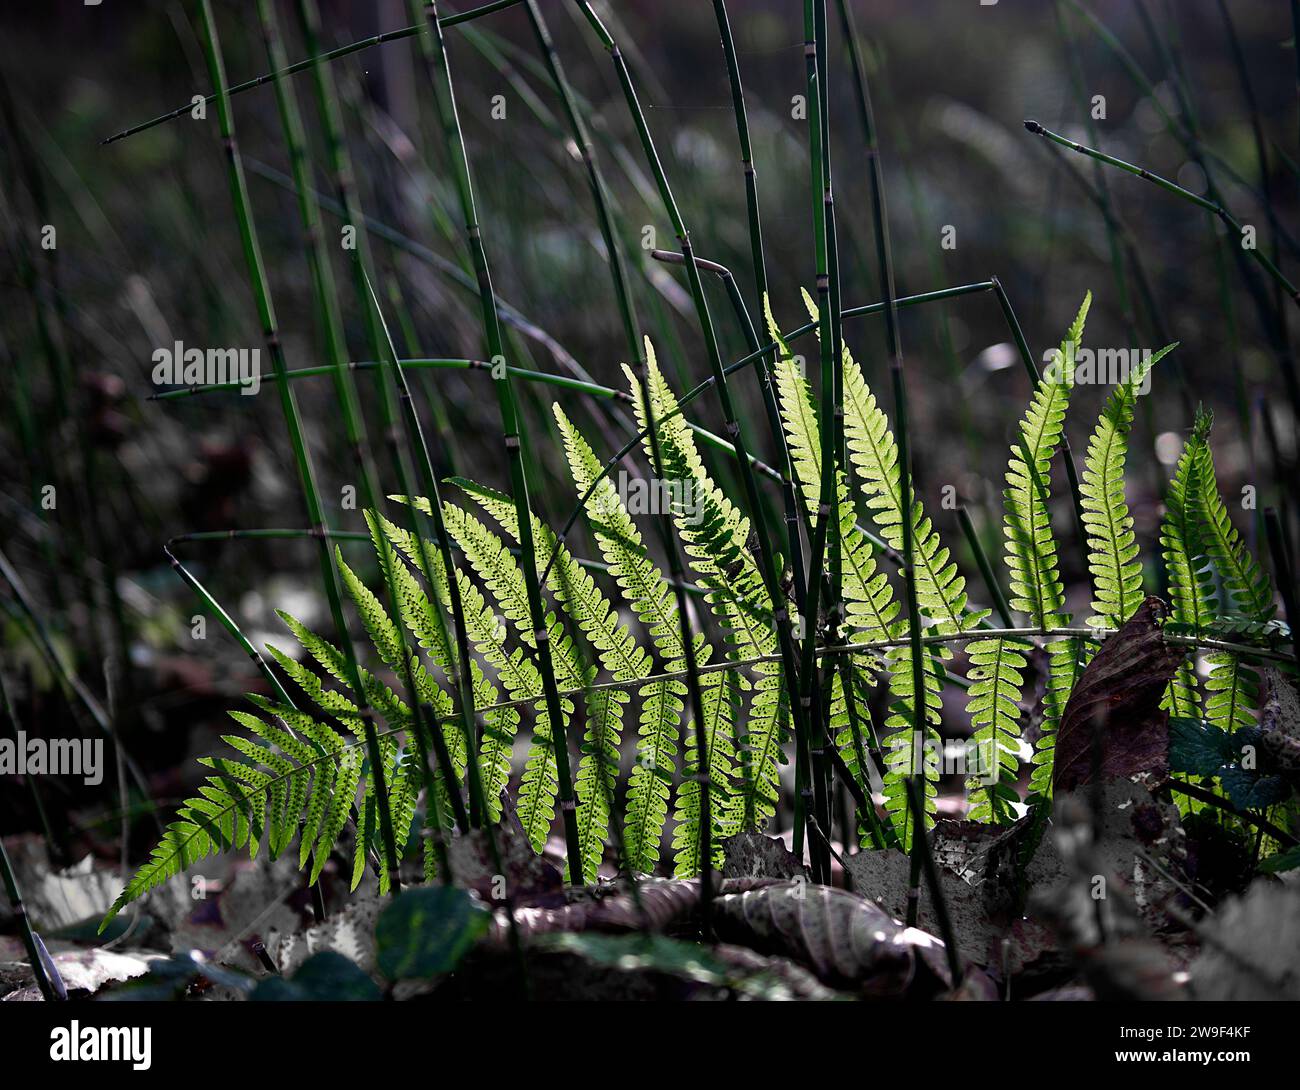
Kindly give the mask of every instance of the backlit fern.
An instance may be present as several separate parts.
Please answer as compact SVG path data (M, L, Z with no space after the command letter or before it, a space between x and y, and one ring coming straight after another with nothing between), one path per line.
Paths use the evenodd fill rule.
M441 503L442 523L464 562L447 572L438 542L423 541L377 512L366 513L373 549L391 593L382 600L338 553L339 572L376 661L358 675L371 712L352 701L344 653L286 613L280 616L302 651L268 650L302 697L302 707L254 694L251 710L230 713L245 733L224 736L230 753L203 759L210 774L108 914L213 853L234 849L279 856L298 840L297 861L315 882L333 851L348 850L354 888L371 868L386 889L387 870L370 864L380 849L379 799L366 745L366 714L384 720L376 734L397 846L438 820L449 831L477 768L486 821L501 821L508 802L536 852L552 835L558 803L557 748L581 707L576 784L580 876L595 883L615 839L620 869L657 872L666 841L678 876L700 873L701 768L709 770L712 864L722 863L722 841L743 829L768 829L777 813L793 692L781 668L772 602L751 549L749 520L711 476L678 401L647 345L646 385L659 429L663 497L684 547L692 586L721 640L695 635L706 753L696 752L677 603L623 496L589 441L557 405L555 417L585 528L600 555L604 577L536 514L530 519L546 610L540 634L549 647L564 723L551 723L523 570L513 548L521 530L512 498L466 479L452 479L462 498ZM850 651L817 648L828 704L823 712L842 770L867 799L883 783L883 816L868 812L859 829L865 844L908 847L915 833L903 790L910 771L923 775L928 815L934 811L939 768L932 755L954 645L968 645L967 711L972 729L966 767L970 819L1005 824L1050 790L1054 732L1086 658L1084 639L1050 634L1069 625L1051 517L1051 470L1061 444L1087 297L1017 429L1006 474L1004 529L1012 608L1027 616L1027 627L980 636L989 612L969 605L964 578L919 499L903 511L898 448L888 420L847 348L842 357L847 464L834 466L844 620L839 635ZM1170 485L1162 534L1174 624L1195 634L1236 622L1244 639L1264 635L1273 612L1271 586L1246 550L1215 484L1208 415L1200 415ZM1138 387L1164 350L1113 392L1088 443L1081 493L1094 593L1092 624L1102 636L1131 615L1142 595L1139 549L1123 492L1127 442ZM771 370L802 516L817 520L823 449L812 392L767 310L776 350ZM1225 730L1249 722L1256 694L1253 670L1238 654L1214 654L1204 716ZM907 629L894 588L905 522L911 531L925 652L924 711L915 709ZM1045 641L1049 664L1027 800L1019 788L1022 708L1031 652ZM469 643L475 731L467 737L452 684L457 658L447 622L455 579ZM445 757L432 772L436 799L428 799L411 701L429 711ZM1176 676L1166 699L1179 715L1200 714L1191 666ZM825 641L820 617L795 624L798 641ZM884 683L890 700L883 726L873 720L873 694ZM1209 566L1221 579L1233 613L1221 616ZM649 415L630 371L631 402L643 427ZM636 720L635 758L624 757L627 717ZM519 732L528 731L522 771L511 762ZM426 843L424 874L432 878L438 862ZM858 522L858 501L879 537ZM406 501L432 514L427 499Z

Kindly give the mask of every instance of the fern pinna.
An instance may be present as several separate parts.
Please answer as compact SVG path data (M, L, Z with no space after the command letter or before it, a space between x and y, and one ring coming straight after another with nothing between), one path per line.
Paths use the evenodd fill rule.
M353 888L363 880L380 841L364 715L383 717L377 735L398 849L409 853L414 830L461 816L474 759L487 821L501 821L507 795L533 850L542 851L556 822L558 739L580 736L576 782L579 867L584 882L597 882L612 839L622 868L641 874L661 869L666 842L678 877L700 873L700 768L709 768L712 863L722 863L722 841L744 829L767 829L777 817L793 687L782 674L774 624L782 612L769 597L749 543L749 522L710 474L679 404L647 343L646 386L627 374L638 421L658 420L662 486L695 585L719 638L695 635L706 753L696 751L676 601L629 508L592 445L558 404L553 408L569 473L600 561L583 560L536 514L531 526L548 612L535 632L517 552L518 512L510 496L458 477L459 499L442 502L442 524L464 561L448 572L439 547L373 511L365 516L397 618L339 555L339 571L383 674L361 670L367 713L350 700L344 654L287 613L280 616L302 651L268 650L300 695L288 702L250 695L252 709L229 713L244 732L223 736L231 752L203 760L210 773L107 915L217 851L240 849L278 856L297 840L297 860L315 882L330 855L348 840ZM926 825L932 824L940 770L935 758L942 694L965 643L968 817L979 822L1007 823L1050 792L1055 727L1092 647L1127 619L1144 597L1139 551L1123 477L1136 399L1165 347L1116 386L1093 430L1084 461L1080 497L1092 588L1092 639L1069 627L1052 518L1052 465L1060 449L1090 297L1086 297L1017 427L1006 473L1003 528L1011 607L1026 617L1024 628L989 630L988 611L969 604L965 580L913 487L911 510L903 510L898 449L889 421L847 346L842 362L847 465L835 466L845 646L816 655L830 699L824 710L841 769L882 812L860 813L863 844L908 848L915 834L904 782L912 770L924 774ZM1224 625L1261 625L1273 618L1273 591L1233 526L1216 483L1208 413L1197 418L1168 490L1160 534L1171 602L1171 628L1192 643ZM819 514L822 453L814 397L765 301L780 415L802 510L813 526ZM1198 692L1193 660L1182 666L1165 696L1171 711L1229 732L1253 721L1257 675L1239 653L1211 653L1204 695ZM904 524L910 529L925 650L924 708L915 708L906 620L895 592ZM468 738L451 689L458 658L446 622L454 578L470 647L475 736ZM1031 657L1044 642L1047 658L1040 736L1029 770L1021 770L1021 721ZM431 710L441 758L431 779L421 765L410 701ZM548 642L563 724L549 721L538 636ZM819 618L800 618L798 640L822 640ZM883 724L873 718L873 694L883 685L889 695ZM434 877L438 860L425 837L424 874ZM390 497L432 513L425 498ZM525 729L522 769L511 757ZM409 691L400 696L383 678L401 679ZM390 880L385 868L373 867L381 890Z

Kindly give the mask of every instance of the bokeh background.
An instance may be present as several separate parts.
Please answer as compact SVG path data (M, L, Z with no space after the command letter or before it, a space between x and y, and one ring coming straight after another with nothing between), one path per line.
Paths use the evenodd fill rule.
M237 694L259 685L246 658L212 619L202 642L191 637L197 604L161 552L168 539L187 532L306 525L294 468L273 389L150 402L153 349L171 344L260 347L213 107L104 146L103 138L210 91L193 3L167 0L8 4L0 18L2 222L0 281L0 540L58 648L100 700L111 703L160 800L178 796ZM1289 348L1271 286L1242 265L1208 213L1025 132L1026 117L1204 193L1210 173L1227 203L1289 271L1297 266L1297 68L1289 6L1276 0L1097 0L1089 6L1111 41L1073 7L1043 0L851 0L873 90L900 295L1000 277L1036 357L1059 340L1086 289L1095 293L1086 342L1093 347L1182 347L1156 375L1135 429L1129 491L1145 553L1153 553L1161 492L1197 401L1216 411L1215 445L1225 494L1287 507L1295 477L1295 421L1281 376ZM526 320L511 331L511 363L621 386L625 348L589 194L523 10L516 8L446 31L489 258L500 297ZM410 38L359 52L333 64L363 207L384 230L373 239L382 297L404 355L483 357L480 320L426 78ZM623 0L600 7L628 57L697 254L731 267L756 318L744 189L727 78L712 4L679 0ZM902 312L918 488L949 542L960 542L955 515L939 505L947 485L969 506L994 552L1008 439L1030 390L995 297L985 292ZM773 307L785 329L805 321L798 290L814 282L807 126L795 98L806 94L801 4L736 0L729 4L749 110ZM682 271L652 262L642 241L675 248L610 63L571 2L540 2L572 84L587 104L629 257L640 318L679 390L708 374ZM321 364L308 270L271 86L235 98L241 149L290 367ZM257 642L279 638L276 606L310 621L325 617L310 542L239 540L186 545L178 554ZM832 3L829 91L844 303L878 301L867 159L840 22ZM494 394L482 372L420 371L413 377L426 421L453 438L437 450L440 468L506 487ZM537 509L559 524L574 502L548 406L556 395L607 457L616 429L588 398L521 383ZM4 670L19 719L59 732L71 715L5 585ZM355 483L327 378L295 384L326 501ZM269 69L253 3L215 1L230 78L235 83ZM330 47L410 24L405 2L320 2ZM115 821L110 794L57 782L48 809L69 818L62 839L92 842ZM870 316L846 324L846 338L870 380L886 390L884 323ZM60 315L73 382L60 390L47 361L37 296ZM308 74L294 78L319 190L331 191ZM0 832L34 828L34 801L8 776L0 797ZM362 310L349 292L343 254L335 248L351 358L367 359ZM728 359L746 354L741 328L716 281L709 298ZM1079 452L1106 391L1080 388L1069 426ZM757 453L770 457L753 382L736 379ZM291 59L305 57L295 2L277 5ZM1074 606L1087 608L1077 548L1062 550ZM717 403L705 396L691 410L701 425L720 430ZM360 514L333 504L335 526L364 530ZM1233 502L1241 531L1256 545L1256 517ZM42 487L58 486L57 508L41 509ZM54 251L39 248L45 224L58 232Z

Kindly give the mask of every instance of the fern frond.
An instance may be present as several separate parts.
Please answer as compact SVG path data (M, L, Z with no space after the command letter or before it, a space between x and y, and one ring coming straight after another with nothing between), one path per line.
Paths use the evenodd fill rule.
M362 740L344 743L333 732L317 723L316 737L330 746L320 754L298 743L285 731L240 712L234 718L270 744L264 746L236 734L224 738L242 758L208 757L200 761L215 773L179 808L177 820L169 825L149 858L126 885L100 924L100 932L127 904L209 856L246 846L255 857L264 841L273 853L284 849L302 824L304 840L319 827L310 851L315 857L311 880L315 881L343 828L354 802L362 772ZM317 773L314 791L310 786L313 770L331 766L337 772L326 777ZM271 746L288 742L288 748L277 753ZM300 866L310 850L300 850ZM303 805L310 807L303 822Z
M1124 473L1130 432L1139 391L1154 365L1177 345L1170 344L1149 357L1115 388L1102 412L1088 444L1080 491L1083 523L1087 534L1089 566L1094 588L1093 611L1089 624L1116 629L1130 617L1143 600L1141 560L1126 499Z
M544 690L541 675L527 652L536 648L522 572L502 541L481 522L451 503L444 503L444 523L450 536L462 547L467 560L488 586L502 615L514 624L522 647L507 651L505 625L496 623L481 594L463 572L457 572L471 636L477 648L495 669L514 700L535 700L536 720L518 798L519 817L535 850L541 852L554 819L558 780L555 752L556 736L542 698ZM551 644L557 683L563 689L583 688L586 675L576 661L573 645L552 612L543 621ZM561 710L566 722L574 710L572 699L561 700ZM568 733L561 727L558 738ZM469 613L477 614L472 624Z
M1237 614L1262 622L1270 620L1275 612L1273 591L1268 575L1258 566L1232 522L1218 487L1213 451L1206 441L1197 448L1198 470L1196 496L1204 544L1222 579Z
M1218 600L1212 570L1203 544L1199 507L1201 450L1207 443L1213 417L1203 412L1197 414L1192 433L1180 457L1165 496L1166 513L1161 526L1160 536L1168 578L1171 621L1188 626L1193 635L1200 635L1218 613ZM1196 669L1191 656L1178 667L1162 704L1179 717L1199 718Z
M1272 587L1268 575L1258 566L1232 522L1218 486L1213 453L1208 441L1211 419L1204 420L1206 439L1195 448L1196 472L1192 497L1203 544L1222 580L1227 596L1238 613L1254 621L1269 622L1275 613ZM1252 724L1258 703L1259 680L1256 671L1236 654L1216 653L1208 657L1210 671L1205 683L1205 711L1207 719L1226 732Z
M952 633L971 629L987 616L987 612L976 614L968 610L964 579L925 512L914 488L910 512L904 516L898 450L888 419L863 377L862 371L845 344L842 351L845 437L850 460L866 493L866 503L884 540L897 552L903 549L903 518L910 518L918 607L935 622L937 632ZM802 295L812 322L818 321L819 308L805 289Z
M393 561L403 623L446 677L451 677L455 652L448 644L445 625L439 625L434 608L440 608L449 616L451 609L450 591L439 551L433 542L417 543L416 537L377 513L366 513L377 548L395 549L403 559L424 576L426 584L435 590L440 605L436 607L404 562ZM470 659L470 678L475 707L483 709L483 730L478 746L479 767L484 800L491 820L499 820L501 808L500 798L510 779L513 744L521 720L517 708L499 708L499 690L475 660ZM434 707L458 780L465 772L467 746L459 716L453 717L453 704L449 696L437 688ZM473 598L476 612L469 607L462 591L462 609L468 633L493 634L498 624L480 596ZM448 789L440 767L436 774L437 787L443 798L442 813L449 818ZM426 560L433 572L425 571Z
M1081 341L1091 298L1089 291L1035 391L1021 423L1009 458L1004 495L1004 529L1012 608L1028 614L1034 627L1045 631L1068 624L1055 540L1051 531L1050 498L1051 461L1063 436L1064 422L1073 383L1075 353ZM1040 735L1033 759L1031 797L1050 798L1055 735L1070 693L1083 668L1084 646L1073 638L1048 643L1049 664Z
M664 480L675 486L669 489L673 516L689 563L697 580L707 588L706 600L723 631L728 658L770 656L778 643L772 620L775 610L748 546L749 522L708 476L691 431L678 412L678 403L657 365L652 345L646 341L646 385L654 406L654 419L662 422L659 446ZM779 663L765 662L752 670L756 678L743 730L706 730L707 762L724 805L711 805L711 814L720 837L734 818L727 815L741 810L753 823L764 823L775 811L761 783L770 783L783 755L781 686L769 680L780 675ZM639 422L644 426L649 417L642 399L642 385L626 366ZM750 774L735 793L736 744L747 747L745 766ZM647 454L654 459L647 437Z
M595 649L601 664L619 682L631 681L650 674L654 662L616 615L590 573L583 569L540 518L532 517L539 577L546 571L549 556L555 555L547 578L549 591ZM625 691L593 693L587 702L588 718L577 778L579 839L583 849L583 869L588 881L594 882L604 851L614 781L617 773L623 709L628 698ZM462 479L452 480L482 506L513 538L518 539L517 516L513 502L503 494Z
M973 642L968 648L971 684L967 707L973 729L968 748L967 765L969 770L971 750L977 757L977 768L965 780L969 803L968 819L1003 824L1016 820L1015 806L1019 801L1016 786L1019 762L1020 711L1018 706L1030 644L1021 640L1001 638Z

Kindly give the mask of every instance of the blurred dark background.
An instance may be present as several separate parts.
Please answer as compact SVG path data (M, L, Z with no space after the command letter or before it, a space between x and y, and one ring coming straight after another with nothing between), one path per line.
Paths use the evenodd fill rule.
M274 390L151 402L151 354L158 345L261 346L256 310L245 274L213 107L103 147L103 138L210 91L195 4L152 0L5 6L0 51L4 82L0 382L4 397L0 537L57 642L93 691L106 694L103 663L129 655L131 727L164 796L180 787L171 768L210 743L205 725L256 681L246 659L212 620L204 643L190 638L196 600L165 563L162 544L182 532L306 524ZM1259 505L1286 502L1294 477L1295 420L1280 376L1287 336L1273 318L1274 292L1253 267L1255 293L1208 213L1025 132L1026 117L1204 193L1207 176L1171 127L1193 128L1224 201L1289 271L1296 266L1297 76L1289 6L1275 1L1199 0L1098 0L1090 5L1124 55L1071 7L1041 0L852 0L874 98L900 295L1000 277L1036 356L1059 341L1085 290L1095 293L1086 344L1153 348L1178 339L1177 367L1161 367L1135 427L1129 489L1144 551L1152 553L1161 493L1196 401L1216 410L1215 448L1226 496L1254 485ZM589 195L523 9L509 9L446 32L496 289L537 329L511 337L512 364L566 374L574 360L598 382L621 388L624 344ZM468 265L424 73L413 38L362 51L333 64L363 207L399 241L373 239L381 293L404 355L483 357L477 298L455 279ZM599 6L626 53L697 254L731 267L757 319L736 127L712 4L626 0ZM1007 441L1030 390L995 297L985 292L902 312L918 489L948 540L960 541L953 512L940 508L943 486L954 485L995 549ZM774 312L785 329L806 320L798 291L814 283L807 121L792 115L805 86L801 4L734 0L729 4L749 110ZM630 258L640 318L679 390L708 375L681 269L655 265L642 247L644 227L675 249L612 67L573 3L541 0L571 83L587 103ZM304 249L271 86L237 96L234 114L290 367L322 363ZM185 545L182 557L257 643L279 637L272 607L322 617L310 544L243 540ZM878 300L867 160L839 18L832 3L829 92L844 301L849 307ZM481 372L420 371L415 385L427 417L455 439L437 452L442 468L506 487L495 400ZM574 502L548 406L556 395L607 457L611 424L582 396L522 382L538 510L559 524ZM327 378L296 383L326 501L353 480ZM5 615L6 663L24 718L67 714L13 609ZM269 69L254 4L215 1L232 84ZM22 253L51 271L47 289L63 318L74 385L61 392L51 379ZM406 3L320 3L329 47L410 24ZM871 382L886 389L884 324L871 316L847 323L845 336ZM319 190L331 192L308 73L294 78ZM747 352L740 327L716 282L709 300L729 360ZM1106 390L1079 389L1069 431L1080 454ZM363 322L339 256L350 356L368 358ZM753 381L737 376L757 452L770 458ZM291 60L306 56L294 2L277 5ZM6 790L0 823L30 829L26 799ZM1074 605L1087 608L1077 550L1063 549ZM68 476L55 511L40 510L41 486ZM1096 198L1101 183L1117 226L1118 261ZM692 417L718 431L716 402L697 401ZM363 530L360 513L335 508L336 526ZM38 250L44 224L57 228L57 249ZM122 624L114 620L106 578L118 588ZM1232 503L1253 544L1255 518ZM102 794L82 801L93 816L107 808ZM93 481L75 469L91 456L99 470ZM1086 126L1098 95L1106 115Z

